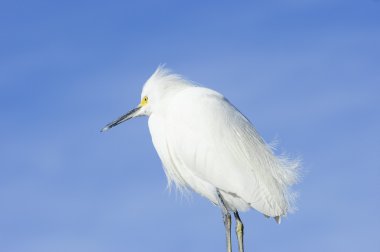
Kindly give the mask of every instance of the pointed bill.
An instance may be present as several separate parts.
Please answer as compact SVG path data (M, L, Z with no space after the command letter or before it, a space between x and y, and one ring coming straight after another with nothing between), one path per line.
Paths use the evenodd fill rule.
M137 116L138 113L141 107L142 106L138 106L130 111L124 115L115 120L108 124L103 128L102 127L101 132L104 132L132 118L136 116Z

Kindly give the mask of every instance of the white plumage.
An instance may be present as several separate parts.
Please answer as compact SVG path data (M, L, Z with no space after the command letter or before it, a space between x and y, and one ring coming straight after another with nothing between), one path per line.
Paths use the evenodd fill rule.
M146 83L143 89L142 97L148 96L152 106L151 114L149 118L149 127L153 142L163 164L169 183L173 182L179 187L187 186L216 204L218 204L216 188L220 190L230 210L246 210L251 207L268 216L276 217L284 215L288 211L292 196L288 189L289 186L296 182L298 162L290 162L285 158L279 158L274 155L272 150L258 134L250 122L227 100L220 94L207 88L199 87L177 75L171 73L164 69L159 68Z
M144 115L149 116L149 128L155 148L163 164L169 184L173 183L180 188L185 187L193 190L218 205L223 202L228 211L237 212L253 208L267 216L274 217L279 222L281 216L285 215L291 207L293 195L288 188L297 181L298 162L289 160L285 157L276 157L272 149L259 135L250 121L237 110L225 97L213 90L198 86L178 75L172 73L160 66L144 85L141 97L141 102L137 109L106 126L103 131L133 117Z

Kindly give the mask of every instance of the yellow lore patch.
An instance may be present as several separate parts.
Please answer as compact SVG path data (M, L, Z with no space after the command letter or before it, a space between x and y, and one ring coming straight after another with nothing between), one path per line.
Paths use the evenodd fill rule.
M148 102L148 97L146 96L144 96L141 101L139 105L140 107L145 106Z

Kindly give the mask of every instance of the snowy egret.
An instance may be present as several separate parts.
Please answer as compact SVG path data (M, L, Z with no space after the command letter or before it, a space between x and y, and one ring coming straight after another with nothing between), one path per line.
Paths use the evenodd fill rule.
M226 98L216 91L199 86L160 66L146 82L142 91L140 104L129 112L104 127L101 131L105 131L132 118L140 116L148 116L149 128L154 146L163 164L169 185L173 183L179 188L189 188L210 200L221 209L226 232L227 251L231 252L231 217L230 212L234 213L239 251L243 252L243 225L238 212L253 208L268 217L273 217L279 224L282 217L291 209L293 194L289 187L297 181L298 161L275 155L270 145L265 143L249 120L232 105Z

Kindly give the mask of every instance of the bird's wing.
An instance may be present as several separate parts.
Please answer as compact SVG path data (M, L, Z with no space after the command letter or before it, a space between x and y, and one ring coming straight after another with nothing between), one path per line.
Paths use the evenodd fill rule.
M269 146L265 144L252 125L243 115L220 94L208 89L197 87L192 87L180 93L173 98L165 114L164 124L166 143L168 147L171 161L172 169L177 169L181 176L181 170L186 169L195 176L224 192L241 199L257 210L269 216L280 216L287 212L289 205L289 199L287 189L288 185L294 183L296 173L293 169L295 165L275 157ZM186 175L182 178L186 181Z

